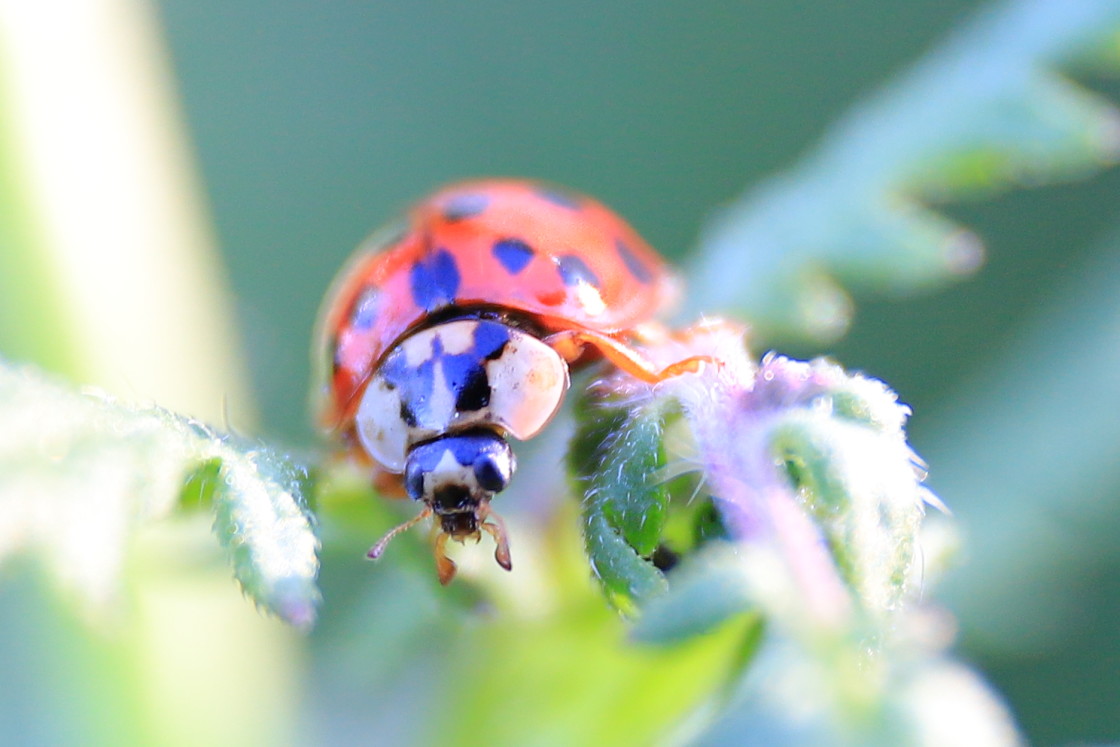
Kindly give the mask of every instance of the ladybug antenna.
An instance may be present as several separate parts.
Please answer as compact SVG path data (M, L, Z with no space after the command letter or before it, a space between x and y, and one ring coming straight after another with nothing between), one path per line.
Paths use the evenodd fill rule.
M391 530L376 543L367 553L367 557L374 560L380 557L391 540L399 534L410 529L420 522L429 517L432 513L431 507L425 507L417 516L397 526Z

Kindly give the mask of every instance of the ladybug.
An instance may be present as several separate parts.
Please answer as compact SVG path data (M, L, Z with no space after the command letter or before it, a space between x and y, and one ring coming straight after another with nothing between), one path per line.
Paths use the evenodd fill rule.
M507 487L516 467L508 439L526 440L538 434L556 413L569 386L569 370L603 358L642 381L653 383L700 367L703 357L689 358L660 369L639 350L644 330L673 297L674 282L663 261L622 219L593 199L532 181L494 179L466 182L444 188L413 207L401 223L375 235L362 246L328 293L321 324L322 359L330 370L319 407L323 426L353 452L373 462L379 486L397 487L425 506L417 516L392 530L367 553L378 558L392 537L434 515L434 553L440 582L449 583L457 568L444 552L447 540L479 539L483 530L495 538L497 563L509 571L511 563L505 528L489 504L494 495Z

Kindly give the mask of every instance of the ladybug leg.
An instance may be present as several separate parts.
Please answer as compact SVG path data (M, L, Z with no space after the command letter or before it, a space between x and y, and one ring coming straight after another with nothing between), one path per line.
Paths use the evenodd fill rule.
M436 537L434 543L433 550L437 568L437 573L440 583L445 586L450 583L456 573L457 567L454 561L447 557L445 548L450 535L441 531Z
M479 514L483 521L479 526L492 536L496 543L495 560L505 570L510 571L512 567L508 540L504 522L496 513L492 511L487 502L479 509Z
M544 339L545 343L549 345L568 361L577 360L582 354L585 346L593 346L609 361L624 372L646 383L655 384L685 373L697 373L705 363L717 363L716 359L707 355L690 356L659 369L649 360L632 347L607 335L588 330L563 330Z

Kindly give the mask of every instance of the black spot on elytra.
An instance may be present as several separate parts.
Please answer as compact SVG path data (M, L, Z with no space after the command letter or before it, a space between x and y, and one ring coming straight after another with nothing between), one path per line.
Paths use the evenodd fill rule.
M442 209L443 218L449 222L455 222L474 217L482 213L490 205L490 199L487 195L475 193L467 193L454 196L447 200Z
M649 268L636 256L627 244L620 239L616 239L615 244L618 253L623 262L632 275L643 284L648 284L653 278L653 274Z
M534 253L532 248L522 240L514 238L499 239L492 247L492 252L494 256L503 266L509 272L514 275L520 273L532 259Z
M575 286L582 282L599 288L599 280L582 259L575 255L565 255L557 258L557 267L563 283L567 286Z
M454 256L446 250L439 249L413 264L410 273L410 286L413 299L417 306L430 311L452 303L458 290L461 278Z

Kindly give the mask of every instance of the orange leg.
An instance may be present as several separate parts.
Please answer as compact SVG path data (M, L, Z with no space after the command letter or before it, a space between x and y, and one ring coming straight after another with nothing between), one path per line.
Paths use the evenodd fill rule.
M454 561L447 557L445 547L451 535L441 532L435 538L433 550L437 568L437 573L440 583L445 586L450 583L456 573L457 567Z
M609 361L623 371L644 382L654 384L685 373L697 373L704 363L717 363L716 359L706 355L692 356L676 362L660 369L630 346L607 335L589 330L572 329L561 331L543 339L567 361L576 361L582 354L585 346L589 345L595 347Z
M508 540L504 523L498 515L492 511L488 503L484 503L480 508L479 514L483 521L480 527L492 536L496 542L495 557L496 562L505 570L510 571L512 567Z

